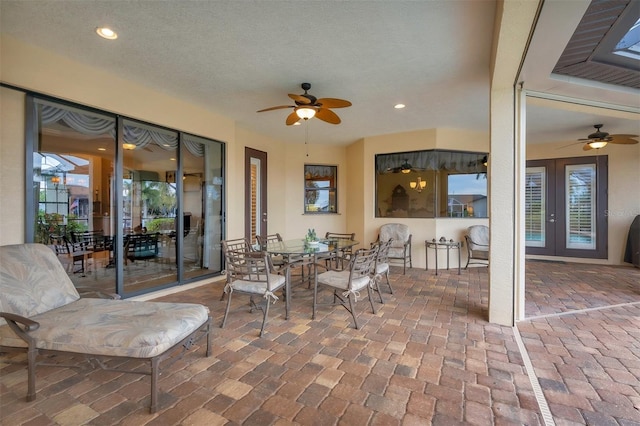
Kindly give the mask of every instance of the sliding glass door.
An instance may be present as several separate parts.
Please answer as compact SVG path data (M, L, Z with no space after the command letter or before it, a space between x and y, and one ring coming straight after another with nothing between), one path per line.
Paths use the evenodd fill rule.
M28 213L32 228L27 230L26 240L49 245L55 251L75 285L84 292L116 292L125 297L175 285L220 272L222 268L220 245L223 223L223 184L224 144L219 142L130 119L52 100L29 97L28 127L35 131L27 131L29 167L33 172L31 185L27 185Z

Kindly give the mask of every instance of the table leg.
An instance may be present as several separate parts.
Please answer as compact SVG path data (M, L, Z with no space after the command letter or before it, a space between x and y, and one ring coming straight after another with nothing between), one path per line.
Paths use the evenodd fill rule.
M457 246L458 254L458 275L462 274L461 273L461 257L460 253L461 249L460 245Z
M429 246L426 244L425 245L425 250L426 256L425 254L426 265L425 270L428 270L428 250Z
M435 275L438 275L438 247L436 244L435 249Z
M449 263L450 255L450 246L448 245L446 246L447 252L447 270L451 269L450 268L450 261Z

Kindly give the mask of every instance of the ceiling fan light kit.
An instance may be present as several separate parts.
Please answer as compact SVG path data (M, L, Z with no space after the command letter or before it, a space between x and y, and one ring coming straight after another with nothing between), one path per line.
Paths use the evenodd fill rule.
M603 126L603 124L597 124L593 126L596 130L596 132L589 134L587 138L578 139L579 142L586 142L582 149L586 151L593 149L599 149L604 148L608 143L617 144L637 144L638 140L632 139L638 137L638 135L630 134L615 134L611 135L608 133L600 130Z
M297 107L293 110L295 110L297 116L302 119L307 120L314 117L316 115L316 111L314 108L306 107Z
M331 124L339 124L342 120L330 109L335 108L342 108L352 106L351 102L342 99L334 98L317 98L307 92L311 87L311 83L302 83L301 87L304 91L303 95L291 94L287 95L294 101L295 105L284 105L267 108L256 112L262 112L280 109L293 108L293 111L286 117L286 125L293 125L301 119L307 120L314 117Z
M590 142L588 144L591 149L599 149L604 147L609 143L606 141L596 141L598 140Z

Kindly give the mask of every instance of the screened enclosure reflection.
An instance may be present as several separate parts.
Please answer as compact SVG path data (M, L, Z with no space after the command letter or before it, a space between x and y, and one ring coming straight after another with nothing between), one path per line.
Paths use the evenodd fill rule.
M376 217L434 218L439 217L461 218L470 217L488 217L487 180L487 153L464 152L441 150L427 150L388 154L378 154L375 158L376 180Z

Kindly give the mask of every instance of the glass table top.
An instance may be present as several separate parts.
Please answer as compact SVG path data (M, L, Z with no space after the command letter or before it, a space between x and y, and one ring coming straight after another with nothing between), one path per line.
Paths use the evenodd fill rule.
M356 245L360 242L343 239L320 239L316 244L305 242L305 239L290 239L292 240L276 241L272 241L268 243L265 251L272 254L312 254L327 253L347 249Z

